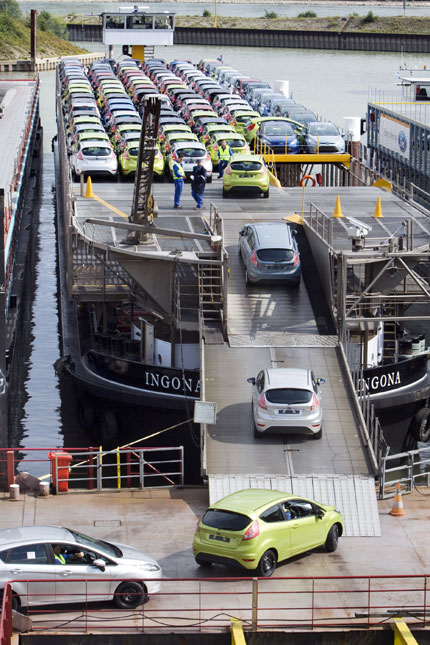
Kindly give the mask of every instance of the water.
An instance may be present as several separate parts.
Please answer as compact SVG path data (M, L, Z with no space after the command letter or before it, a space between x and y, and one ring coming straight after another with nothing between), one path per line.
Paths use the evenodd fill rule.
M333 6L328 4L271 3L267 2L251 4L235 3L225 3L217 1L216 5L218 16L245 17L264 17L266 8L276 13L281 17L295 17L305 11L314 11L319 17L334 16L345 16L355 13L359 15L367 15L370 8L375 15L386 16L403 15L403 3L399 2L390 6L371 6L367 3L357 4L346 3ZM75 2L73 3L53 1L37 2L37 10L40 12L44 10L56 15L66 15L75 14L79 16L99 15L103 12L117 10L119 6L131 5L135 2L116 3L112 2ZM215 14L215 1L190 3L170 2L160 4L139 2L153 11L165 11L174 12L179 15L201 15L206 8ZM429 10L427 6L407 5L405 12L405 16L429 16ZM28 12L35 7L34 2L25 2L18 2L24 12Z
M30 358L26 367L25 400L21 423L19 444L24 450L32 447L85 446L92 442L77 426L74 408L74 391L69 382L59 380L52 366L59 356L58 309L56 294L56 259L53 192L52 188L54 181L51 141L56 132L55 111L55 72L41 72L41 118L44 129L43 170L40 212L40 228L37 243L39 247L39 261L36 271L36 289L33 307L33 330L28 351ZM401 59L400 55L357 52L335 52L329 51L260 49L224 47L222 51L225 61L250 74L268 80L272 85L276 79L288 79L294 97L322 116L342 125L343 116L365 116L369 85L382 89L392 90L395 86L395 72L402 60L414 65L423 64L421 57L409 55ZM203 57L217 57L221 48L176 46L156 48L156 55L169 59L185 56L196 62ZM152 416L141 421L145 428L161 429L171 424L163 412L154 410ZM36 475L46 472L46 464L30 467L26 464L25 469ZM94 51L104 50L100 43L86 43L86 47Z

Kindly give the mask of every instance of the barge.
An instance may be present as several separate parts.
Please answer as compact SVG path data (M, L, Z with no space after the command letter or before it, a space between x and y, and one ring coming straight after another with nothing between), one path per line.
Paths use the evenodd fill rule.
M23 395L23 340L30 331L25 327L31 301L36 249L35 245L38 223L37 209L32 206L38 186L42 132L39 120L39 77L30 79L0 80L0 139L2 150L2 162L0 166L0 214L2 231L0 249L0 447L5 448L14 444L18 421L16 411L19 407L19 400Z

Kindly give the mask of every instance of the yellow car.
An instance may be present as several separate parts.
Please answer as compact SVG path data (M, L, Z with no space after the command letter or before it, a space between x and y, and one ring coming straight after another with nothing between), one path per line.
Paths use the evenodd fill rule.
M232 133L226 136L225 133L215 133L210 138L207 144L207 148L214 166L218 166L218 150L221 143L224 139L234 154L245 154L250 152L249 147L243 136L237 133Z
M236 192L245 192L257 194L262 194L264 198L269 198L269 191L270 177L263 158L261 156L253 154L240 154L232 157L224 171L223 178L223 197L225 198Z
M126 177L133 175L136 171L139 146L139 139L134 140L132 139L125 142L118 154L118 162L121 176ZM158 146L155 155L153 168L154 176L160 178L164 178L164 172L165 164L163 156Z
M167 134L172 133L185 133L183 132L191 133L191 130L189 126L185 124L176 124L168 123L160 126L159 131L158 141L162 149L166 138Z
M285 117L275 117L271 116L267 117L257 116L259 117L250 117L248 121L244 125L243 135L250 144L254 139L261 123L265 121L285 121L291 124L295 133L300 134L304 128L303 124L301 124Z
M173 144L180 142L198 142L197 136L191 132L172 132L167 134L165 140L164 144L163 149L164 154L167 155L171 152Z
M251 119L260 117L259 113L255 111L243 110L238 110L234 112L234 118L230 122L237 133L244 135L245 125Z
M233 126L229 124L219 124L209 123L203 127L202 133L199 139L202 143L206 145L209 141L211 136L217 133L224 134L224 136L228 136L230 134L236 132Z

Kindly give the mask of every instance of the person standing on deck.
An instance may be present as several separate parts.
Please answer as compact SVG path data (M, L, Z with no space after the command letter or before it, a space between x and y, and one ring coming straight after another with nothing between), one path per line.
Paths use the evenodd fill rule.
M222 140L220 145L218 149L218 178L222 178L225 169L229 162L230 158L233 154L231 148L227 144L225 140Z
M173 176L175 188L174 199L174 208L177 209L183 208L180 205L180 201L182 193L184 182L185 176L185 172L183 168L182 163L184 155L179 153L177 161L173 162Z
M196 164L193 168L191 178L192 182L191 187L192 198L196 201L196 209L200 209L203 204L203 198L206 182L206 169L203 167L201 159L198 159Z

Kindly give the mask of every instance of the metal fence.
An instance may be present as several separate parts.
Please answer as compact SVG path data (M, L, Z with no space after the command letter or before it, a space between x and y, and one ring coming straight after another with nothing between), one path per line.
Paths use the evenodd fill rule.
M430 488L430 447L428 444L423 448L392 455L388 455L384 457L381 467L379 479L379 496L382 500L396 495L396 484L400 483L402 493L410 493L418 485L424 485Z
M112 601L122 580L106 578L95 581L85 578L61 579L53 601L44 608L40 583L52 584L52 580L11 581L5 586L27 583L27 591L39 605L31 606L27 613L32 625L32 632L91 633L209 633L229 631L232 617L241 620L245 631L254 632L261 630L292 630L309 631L315 629L370 629L384 626L397 617L404 617L410 627L428 627L430 613L429 590L430 575L417 575L278 577L266 578L244 577L195 578L163 579L161 592L150 595L149 602L134 609L119 609ZM10 645L7 637L11 611L11 598L5 594L0 628L6 636L0 645ZM101 582L113 583L107 596L111 599L107 602L93 602L101 596Z

